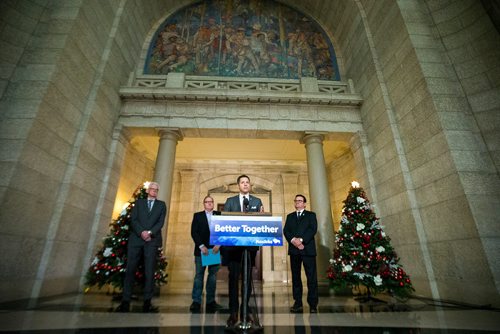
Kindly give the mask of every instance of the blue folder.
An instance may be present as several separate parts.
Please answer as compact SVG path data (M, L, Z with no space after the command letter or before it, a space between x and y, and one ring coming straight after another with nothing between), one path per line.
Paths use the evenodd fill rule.
M208 250L208 254L206 255L205 256L202 252L201 255L202 266L205 266L221 264L221 260L220 251L215 254L213 253L212 248L209 248Z

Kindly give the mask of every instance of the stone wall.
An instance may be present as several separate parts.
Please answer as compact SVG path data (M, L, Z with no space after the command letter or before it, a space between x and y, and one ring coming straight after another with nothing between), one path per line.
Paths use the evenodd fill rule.
M293 2L297 7L312 14L330 32L337 44L337 53L342 60L343 77L351 77L364 100L361 110L366 148L366 178L371 189L369 194L404 265L414 281L418 294L472 302L498 302L498 246L498 228L494 228L499 213L498 142L498 58L498 36L479 1L386 1L355 0L339 2ZM464 254L464 248L474 250Z
M104 230L109 223L118 180L113 173L118 139L113 139L120 105L118 89L126 80L139 56L141 44L155 16L164 10L153 3L145 9L138 1L69 3L44 1L28 4L16 1L3 1L1 11L2 27L0 99L1 111L0 164L2 172L0 195L3 206L0 216L2 231L0 239L5 256L0 272L0 300L30 298L77 290L85 264L97 230Z
M464 197L455 202L456 210L451 211L459 216L462 205L467 205L470 209L470 222L460 231L463 235L455 235L456 239L461 239L466 235L477 235L479 239L462 242L460 247L453 247L450 255L470 262L471 266L480 262L485 268L471 271L465 266L445 274L458 275L472 282L488 280L492 274L498 292L500 288L500 258L498 218L500 214L500 181L498 177L500 162L500 36L482 5L480 1L427 1L427 5L433 36L440 41L440 49L442 57L440 61L447 70L442 76L448 81L446 87L454 90L453 96L437 89L432 91L433 98L436 102L438 113L456 170L458 179L464 190ZM482 293L486 294L494 288L488 284L482 287ZM464 256L462 251L463 247L474 250L471 255ZM429 63L424 57L418 57L425 66ZM460 223L456 221L452 223L454 228ZM425 77L432 76L429 70ZM446 192L454 190L445 188ZM461 289L457 286L450 289Z

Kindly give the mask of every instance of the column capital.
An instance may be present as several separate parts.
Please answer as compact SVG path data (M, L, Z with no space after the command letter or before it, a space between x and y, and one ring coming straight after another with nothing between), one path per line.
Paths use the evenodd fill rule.
M160 140L165 139L175 140L176 142L181 141L184 139L182 132L179 128L155 128L160 138Z
M305 132L304 136L300 139L300 143L302 144L306 144L307 145L313 143L317 143L322 144L323 140L324 142L325 135L328 133L324 132Z

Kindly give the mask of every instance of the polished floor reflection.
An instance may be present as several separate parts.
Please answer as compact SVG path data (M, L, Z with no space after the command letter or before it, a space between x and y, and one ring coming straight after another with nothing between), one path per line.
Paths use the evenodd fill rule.
M321 295L318 314L310 314L306 305L303 314L290 314L289 309L292 303L291 288L285 286L265 287L258 286L255 302L258 306L258 314L263 328L262 333L294 334L353 333L373 334L412 333L447 333L451 334L490 333L500 333L500 310L489 306L482 306L459 303L438 301L422 298L413 298L404 302L396 300L384 295L378 296L379 300L366 301L350 296L333 296L325 288ZM154 299L154 304L160 307L160 314L141 314L141 300L132 302L132 312L125 314L111 312L119 303L103 291L46 298L35 302L21 301L0 304L0 332L5 333L118 333L208 334L225 333L225 322L228 316L227 310L210 314L202 312L195 314L190 314L191 294L190 283L178 285L170 284L162 289L160 295ZM218 302L226 306L228 302L227 289L223 289L226 283L218 282Z

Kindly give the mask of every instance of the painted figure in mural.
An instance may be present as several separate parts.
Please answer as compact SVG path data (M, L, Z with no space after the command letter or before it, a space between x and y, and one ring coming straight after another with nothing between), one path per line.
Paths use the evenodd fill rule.
M228 56L230 45L229 38L234 34L234 30L233 27L229 26L224 26L223 30L223 34L220 46L222 56L221 60L221 64L225 64L228 60Z
M315 70L311 47L309 46L305 32L298 30L295 32L288 34L289 50L289 55L295 59L296 63L296 69L297 77L307 76L312 77L316 76L316 70ZM303 69L305 64L305 70Z
M211 61L215 64L215 60L219 51L219 44L220 46L223 30L223 26L222 26L216 23L218 22L213 18L209 18L208 21L208 28L210 32L210 37L211 43L209 53L209 57Z
M250 40L246 36L244 28L238 28L235 34L230 37L228 41L228 50L237 60L236 74L241 76L243 69L247 70L247 66L252 66L254 71L258 73L259 71L259 65L257 59L250 46Z
M165 59L155 66L157 70L161 70L164 66L168 66L169 71L175 70L179 66L185 65L188 61L190 57L190 48L188 44L176 33L169 33L168 36L168 41L162 49L162 53Z
M279 46L268 37L274 38L276 34L272 31L266 31L262 30L260 24L254 24L252 28L252 33L250 37L250 46L259 66L259 70L260 74L266 74L268 75L273 72L272 65L275 65L279 63L275 52L272 56L270 52L274 52Z
M195 59L196 69L197 73L201 73L208 72L208 64L210 60L212 41L213 43L213 37L210 30L207 26L201 26L195 34L193 40L194 49L195 55Z

